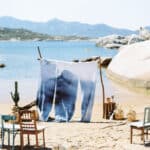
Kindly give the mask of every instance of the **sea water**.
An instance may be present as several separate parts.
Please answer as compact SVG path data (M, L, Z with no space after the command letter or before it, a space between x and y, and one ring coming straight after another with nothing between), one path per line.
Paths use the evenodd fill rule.
M60 60L71 61L75 59L85 59L94 56L104 56L113 57L118 52L115 50L110 50L102 48L96 47L94 42L80 41L68 41L70 42L64 41L43 41L39 42L35 41L27 41L25 42L21 41L13 42L7 41L9 42L0 42L0 63L5 63L6 67L2 69L0 69L0 79L25 79L38 78L39 72L40 67L39 62L37 59L39 57L37 49L37 46L39 46L41 51L42 57L46 59L55 59Z
M11 91L14 91L14 81L18 81L19 86L19 90L21 102L25 101L25 102L29 101L30 102L36 99L36 95L37 93L40 75L40 62L36 59L40 57L39 56L37 48L39 46L43 58L48 59L54 59L67 61L71 61L75 59L84 59L89 58L93 56L101 56L112 57L116 55L117 54L117 50L110 50L98 47L96 47L94 42L82 41L18 41L14 42L8 41L3 41L5 42L0 42L0 63L3 63L7 66L4 68L0 68L0 98L1 96L0 102L12 102L12 100L10 94ZM110 89L109 90L105 90L108 96L107 92L111 94L111 88L107 88L108 81L105 75L105 71L103 69L103 81L104 79L106 89ZM101 97L98 95L102 95L101 90L99 84L97 89L98 97ZM99 98L97 99L101 99L103 98ZM96 82L99 83L101 82Z

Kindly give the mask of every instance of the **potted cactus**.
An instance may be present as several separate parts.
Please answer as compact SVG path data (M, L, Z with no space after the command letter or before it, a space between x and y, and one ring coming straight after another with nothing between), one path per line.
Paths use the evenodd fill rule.
M15 89L14 93L12 92L10 92L11 96L12 99L15 105L12 106L12 114L16 116L16 120L15 123L18 123L19 121L19 108L18 103L20 99L18 89L18 83L19 82L15 81Z
M19 82L15 81L15 90L13 95L13 92L11 92L11 98L12 98L14 102L16 107L18 107L18 103L20 98L19 97L18 87L18 83Z

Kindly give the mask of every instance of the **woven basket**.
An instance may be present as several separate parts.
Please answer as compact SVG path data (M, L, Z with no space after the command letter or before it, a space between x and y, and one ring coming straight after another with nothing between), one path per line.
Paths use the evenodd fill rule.
M121 108L117 108L114 112L114 117L116 120L120 120L124 119L124 113L122 109Z
M136 112L133 110L129 110L129 112L127 114L127 120L131 122L136 120Z

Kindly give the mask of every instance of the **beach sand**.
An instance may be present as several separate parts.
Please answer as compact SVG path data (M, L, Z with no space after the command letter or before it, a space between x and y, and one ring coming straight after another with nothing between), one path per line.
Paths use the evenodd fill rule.
M102 97L100 93L100 96L96 94L95 100L92 117L91 123L83 123L79 122L81 110L80 109L81 104L80 101L77 102L76 109L73 117L71 121L67 123L43 122L39 122L47 126L45 134L46 144L47 149L60 150L118 150L135 150L135 149L139 150L150 149L150 147L145 147L139 136L133 136L133 144L130 144L130 131L129 122L126 120L110 120L102 119ZM127 113L131 109L135 110L137 114L137 119L142 119L143 115L144 107L150 106L150 96L141 94L142 93L132 92L131 90L125 89L117 85L111 84L105 88L107 94L110 89L111 92L114 91L114 97L115 95L114 101L120 105L124 112L125 118ZM2 98L6 98L6 102L1 101L0 108L0 114L10 114L11 112L12 103L7 93L7 96ZM35 93L31 90L24 98L28 98L27 102L25 100L19 103L21 106L29 102L30 97L32 102L35 97ZM20 142L19 135L16 135L15 145L16 145L15 149L19 149ZM35 138L31 136L31 145L35 143ZM42 145L42 135L38 137L40 137L40 142ZM32 147L27 147L24 149L35 149ZM7 146L7 139L5 139L5 143ZM134 133L138 133L140 132L135 130ZM25 84L28 86L28 83ZM27 141L24 142L27 144ZM106 97L108 96L106 93Z

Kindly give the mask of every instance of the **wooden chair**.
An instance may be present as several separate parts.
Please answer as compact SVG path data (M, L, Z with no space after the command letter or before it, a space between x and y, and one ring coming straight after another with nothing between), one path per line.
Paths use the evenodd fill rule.
M144 111L144 117L143 121L134 122L130 124L130 142L132 145L133 130L134 129L142 131L141 132L141 140L143 140L144 145L145 143L145 135L146 133L148 139L148 130L150 130L150 107L146 107Z
M14 150L15 137L17 133L19 130L19 126L15 125L14 123L16 119L16 117L12 115L1 115L1 122L0 126L1 130L1 139L2 141L1 146L2 148L4 144L4 140L5 132L9 133L8 134L8 144L10 147L10 134L12 134L12 139L11 137L12 141L12 148L10 149ZM10 121L12 122L9 122Z
M39 147L38 134L41 133L43 134L43 145L45 149L45 134L44 136L45 127L40 125L37 125L36 120L36 114L34 110L33 111L27 110L22 110L24 111L20 111L19 114L20 130L20 138L21 146L21 150L23 150L24 142L24 135L26 134L28 138L28 143L30 146L30 142L29 135L35 135L36 143L36 147Z

